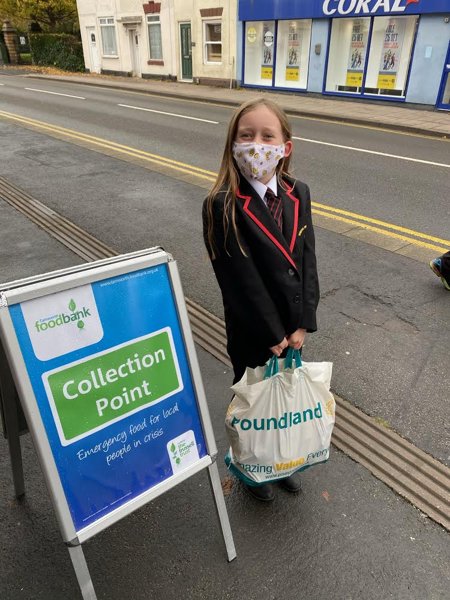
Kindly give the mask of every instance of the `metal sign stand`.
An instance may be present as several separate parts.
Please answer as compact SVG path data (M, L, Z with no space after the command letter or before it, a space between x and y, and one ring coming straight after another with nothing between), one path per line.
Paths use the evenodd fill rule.
M81 545L96 534L206 467L217 514L229 562L237 556L216 462L217 450L178 271L173 258L158 247L85 265L15 282L0 293L0 405L3 409L5 432L8 439L16 497L21 497L25 493L20 441L19 402L17 388L56 512L63 538L67 546L83 600L96 600L96 594ZM52 451L52 443L61 448L60 442L49 436L40 410L48 411L47 405L38 403L43 391L36 392L34 387L41 376L33 380L28 370L20 339L29 344L27 337L19 337L9 309L47 295L64 294L81 286L96 285L105 279L122 281L129 273L158 273L162 283L166 276L170 291L168 295L175 311L164 325L153 328L155 321L146 321L144 339L158 335L172 336L170 324L177 333L178 344L174 352L183 355L184 382L190 382L186 398L191 398L196 409L189 417L190 429L198 428L198 447L203 448L201 453L196 449L197 457L180 470L173 469L171 476L143 489L124 503L97 517L85 513L75 518L71 513L67 493L77 489L64 487L58 468L58 463ZM138 344L143 337L124 337L120 346ZM100 355L117 351L114 344L100 347ZM82 361L91 360L99 355L86 353ZM73 368L74 363L63 363L58 369ZM41 372L49 378L53 371L45 372L45 357ZM70 439L61 446L63 450L72 444ZM174 386L173 395L185 388ZM193 430L180 435L183 441L188 433L194 435ZM175 447L176 437L171 439L169 434L169 442ZM36 358L31 358L31 364L36 364ZM175 430L171 435L180 436Z
M72 563L82 595L83 600L97 600L97 598L89 571L82 548L81 544L74 546L68 546L69 553Z
M0 401L3 407L3 412L5 432L8 442L16 498L18 499L24 495L25 491L22 458L21 451L18 412L19 399L1 340L0 341Z

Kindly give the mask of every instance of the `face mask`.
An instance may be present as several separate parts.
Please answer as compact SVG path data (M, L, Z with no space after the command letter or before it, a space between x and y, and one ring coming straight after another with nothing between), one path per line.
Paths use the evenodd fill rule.
M280 160L284 157L285 151L285 144L276 146L267 144L243 143L234 143L233 145L233 156L237 164L239 169L244 176L254 179L259 180L274 172Z

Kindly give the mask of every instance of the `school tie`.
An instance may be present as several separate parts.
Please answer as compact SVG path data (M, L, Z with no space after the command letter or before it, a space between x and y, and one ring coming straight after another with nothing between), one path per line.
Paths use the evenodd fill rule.
M282 230L283 218L282 206L282 202L281 198L277 197L269 187L267 189L265 196L265 200L270 213L274 219L278 226L280 230Z

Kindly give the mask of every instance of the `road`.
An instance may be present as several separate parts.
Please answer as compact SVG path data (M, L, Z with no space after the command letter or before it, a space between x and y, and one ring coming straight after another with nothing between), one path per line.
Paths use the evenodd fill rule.
M291 119L295 141L293 171L298 177L308 182L312 190L313 200L443 238L449 238L448 223L444 217L449 214L448 198L449 192L450 145L447 141L344 125L326 123L318 120L295 117ZM12 76L0 76L2 87L0 91L0 109L68 128L215 172L218 166L232 109L129 92Z
M228 567L224 561L205 478L199 475L87 543L86 554L100 598L178 598L181 593L188 599L275 598L321 600L329 598L444 600L448 589L448 535L346 456L334 450L333 459L321 469L304 472L305 493L298 503L280 495L272 508L256 506L235 485L227 497L239 558ZM186 295L217 315L222 316L221 298L202 244L200 208L212 176L193 169L187 176L174 161L212 172L217 171L230 108L75 85L0 75L0 175L122 253L160 244L177 257ZM443 462L450 465L448 413L448 357L450 353L450 297L424 263L318 226L316 232L321 290L318 332L306 340L306 360L333 360L333 390ZM439 140L305 119L292 119L296 144L295 173L310 184L314 201L440 238L449 239L449 143ZM0 519L6 532L1 561L4 566L0 594L4 598L75 597L75 579L62 544L29 437L23 441L28 495L22 505L12 503L7 452L2 441L0 486L7 501L0 503ZM74 264L80 260L0 200L3 259L0 263L0 282ZM231 376L229 370L200 350L200 361L220 452L227 446L222 424ZM170 159L162 165L135 150ZM147 112L119 104L159 111ZM81 134L97 137L95 144ZM119 151L111 142L128 147Z

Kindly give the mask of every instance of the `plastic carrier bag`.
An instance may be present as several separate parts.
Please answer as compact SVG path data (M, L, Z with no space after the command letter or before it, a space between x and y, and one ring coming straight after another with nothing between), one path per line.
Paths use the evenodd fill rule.
M335 420L335 401L330 389L332 362L302 362L300 352L290 349L285 360L273 356L264 367L253 369L247 368L241 380L231 387L235 395L228 408L225 424L231 446L225 458L225 462L232 473L249 485L256 485L273 482L290 476L295 472L326 461L329 457L331 436Z

